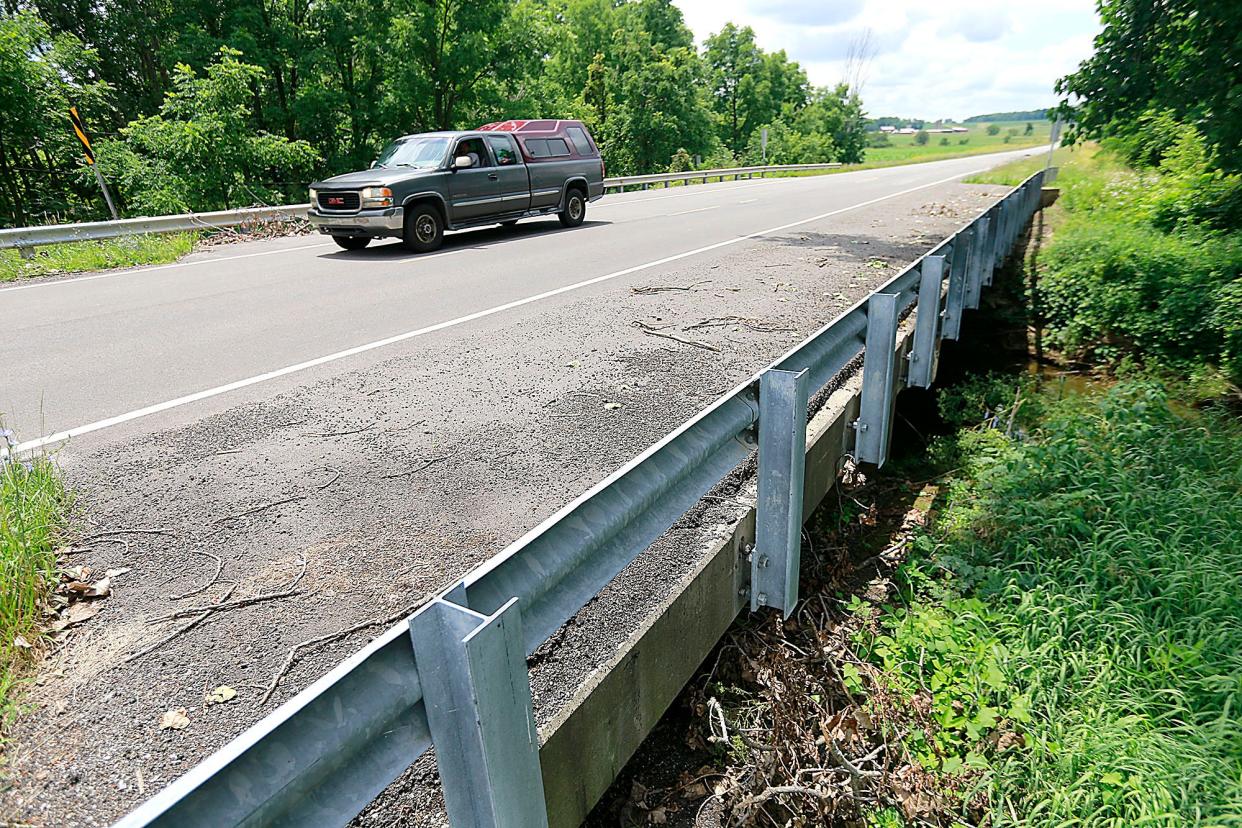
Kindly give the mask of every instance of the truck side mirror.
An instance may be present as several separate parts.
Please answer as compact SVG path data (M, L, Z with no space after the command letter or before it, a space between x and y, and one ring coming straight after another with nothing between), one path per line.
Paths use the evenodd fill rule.
M473 165L472 159L466 155L459 155L454 160L454 169L458 170L471 168Z
M370 168L373 169L378 168L380 165L378 159L376 159L371 163Z

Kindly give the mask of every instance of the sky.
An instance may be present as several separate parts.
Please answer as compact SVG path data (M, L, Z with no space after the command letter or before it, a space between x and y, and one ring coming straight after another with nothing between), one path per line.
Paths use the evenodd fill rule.
M699 42L729 21L754 28L760 46L769 52L781 49L805 68L814 85L834 84L845 77L845 58L852 44L868 37L875 54L863 76L862 96L868 115L960 120L973 115L1040 108L1057 102L1053 87L1056 79L1072 71L1092 52L1092 40L1100 28L1093 0L1041 0L1035 3L1017 3L1001 0L675 0Z

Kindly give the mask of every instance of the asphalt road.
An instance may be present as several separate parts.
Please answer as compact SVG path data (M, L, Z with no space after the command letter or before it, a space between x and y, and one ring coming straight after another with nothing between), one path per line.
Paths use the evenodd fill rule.
M1006 161L1011 154L822 177L719 184L610 197L592 206L589 226L562 232L556 222L455 234L441 255L415 258L390 245L347 255L317 237L229 245L173 265L0 289L1 405L27 437L120 419L76 436L58 454L90 544L71 559L98 572L120 570L98 615L70 632L29 690L30 711L12 725L0 821L72 828L108 824L330 669L394 617L477 565L869 292L998 198L1004 187L955 184L955 178ZM546 722L594 668L605 662L736 515L734 499L705 500L540 649L531 674L537 721ZM368 828L415 828L443 824L430 763L422 760L357 823ZM288 597L217 613L183 634L163 616L188 604L279 591L298 579ZM184 706L192 721L185 730L160 730L162 713ZM204 691L225 684L239 692L229 704L205 705ZM649 336L635 322L664 328L710 348ZM329 635L328 643L308 648L282 673L290 649Z
M1032 152L1028 149L1002 154L824 176L732 182L609 196L591 205L585 226L565 231L554 221L528 221L509 231L493 228L449 234L444 250L428 255L410 254L394 243L377 244L361 252L340 251L329 239L314 236L230 246L195 255L174 264L0 288L0 365L5 366L0 407L5 422L31 448L81 437L109 430L120 436L178 426L221 410L223 405L262 399L273 393L389 357L405 342L502 314L534 314L616 279L659 272L679 262L934 186Z

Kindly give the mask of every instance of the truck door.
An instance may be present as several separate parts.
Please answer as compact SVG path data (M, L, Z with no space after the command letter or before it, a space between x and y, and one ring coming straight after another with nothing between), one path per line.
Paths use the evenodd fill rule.
M505 213L518 213L528 211L530 204L530 184L528 170L521 157L512 136L505 134L491 134L486 139L496 160L496 172L499 179L499 193L502 205L501 211Z
M474 163L470 168L456 170L447 177L450 200L451 221L455 223L471 221L504 212L500 196L500 183L496 166L492 162L490 153L482 138L475 137L459 140L452 157L469 156Z

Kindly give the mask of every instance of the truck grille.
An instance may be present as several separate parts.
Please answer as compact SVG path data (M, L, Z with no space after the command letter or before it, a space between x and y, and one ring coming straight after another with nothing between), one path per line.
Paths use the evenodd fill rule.
M318 192L318 205L323 211L340 212L350 212L357 211L360 207L360 196L358 192L349 192L345 191L337 192Z

